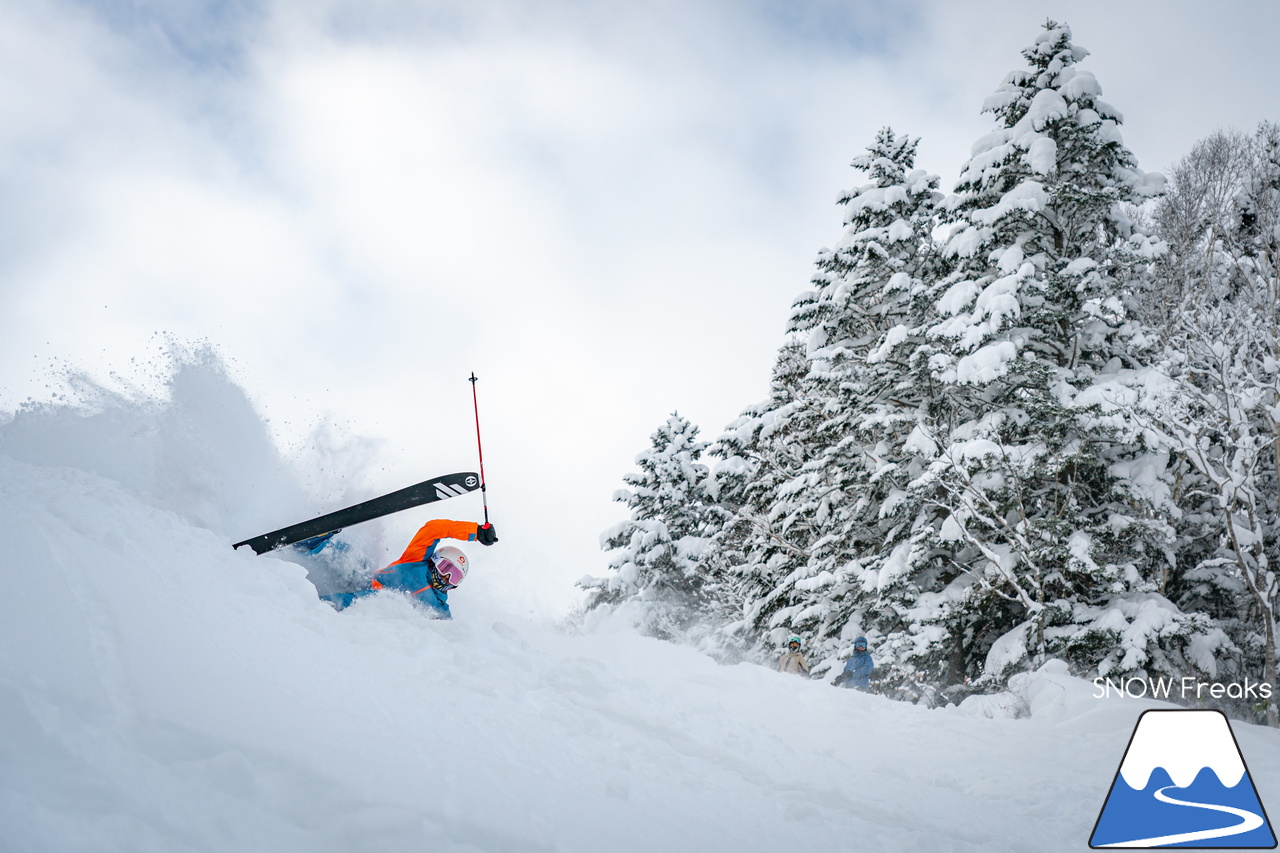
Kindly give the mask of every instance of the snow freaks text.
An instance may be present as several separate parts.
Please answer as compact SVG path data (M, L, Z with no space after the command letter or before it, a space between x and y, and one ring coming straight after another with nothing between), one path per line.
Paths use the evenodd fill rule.
M1273 685L1266 682L1257 682L1247 678L1242 682L1221 683L1200 681L1190 676L1179 679L1168 677L1155 678L1134 676L1127 678L1093 678L1093 684L1095 689L1094 698L1101 699L1117 697L1162 699L1179 698L1183 700L1213 698L1268 700L1274 695Z

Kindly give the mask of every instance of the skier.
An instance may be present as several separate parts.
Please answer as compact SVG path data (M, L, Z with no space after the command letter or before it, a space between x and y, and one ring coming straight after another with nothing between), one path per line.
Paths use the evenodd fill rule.
M448 592L459 585L467 573L469 560L461 549L453 546L438 547L441 540L447 538L465 541L476 541L485 547L498 541L492 524L438 519L428 522L419 529L400 558L385 568L375 573L367 589L321 596L339 610L343 610L355 600L383 589L391 589L406 592L414 599L432 609L440 619L451 619L448 602Z
M777 671L798 674L809 675L810 669L801 651L801 638L793 634L788 641L788 651L783 653L777 664Z
M874 668L874 663L868 651L867 638L859 637L854 640L854 651L852 656L847 660L843 670L834 681L834 686L841 686L867 691L870 685L870 676Z

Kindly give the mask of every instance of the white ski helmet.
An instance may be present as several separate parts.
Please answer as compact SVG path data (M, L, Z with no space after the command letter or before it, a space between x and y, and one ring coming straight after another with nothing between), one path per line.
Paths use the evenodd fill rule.
M465 577L469 566L469 561L462 549L452 546L445 546L435 550L431 558L431 566L435 573L451 588L458 586Z

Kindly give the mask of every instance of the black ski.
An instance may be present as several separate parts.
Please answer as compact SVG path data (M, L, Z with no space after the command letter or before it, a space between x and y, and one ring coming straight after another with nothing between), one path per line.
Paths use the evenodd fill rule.
M248 544L258 554L356 524L427 503L450 498L476 490L480 487L480 478L476 473L464 472L434 478L382 496L306 521L236 543L234 549Z

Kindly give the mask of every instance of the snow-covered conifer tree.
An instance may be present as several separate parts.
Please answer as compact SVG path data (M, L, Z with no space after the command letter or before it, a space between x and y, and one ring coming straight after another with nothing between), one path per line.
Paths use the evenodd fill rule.
M736 432L751 435L753 456L766 460L750 490L761 522L743 557L753 583L742 590L748 619L758 631L803 631L816 651L833 657L858 633L860 599L855 569L861 556L878 553L884 534L881 508L905 485L909 472L897 468L929 381L926 363L908 358L923 343L922 280L936 273L931 237L938 194L936 177L913 167L918 140L900 136L887 128L880 131L866 153L852 161L870 180L841 195L845 227L835 248L820 251L811 288L795 300L788 331L794 336L776 371L773 403L739 421Z
M640 626L651 634L668 639L680 637L698 617L703 600L704 577L697 568L718 512L706 491L709 468L699 460L707 445L698 440L698 428L675 412L651 437L651 447L635 458L641 471L623 477L628 487L615 493L614 498L631 509L631 517L602 535L602 547L614 551L610 564L613 573L605 578L585 577L579 584L589 590L587 607L635 602Z
M1206 627L1161 598L1150 579L1168 556L1169 531L1157 512L1166 495L1158 481L1165 459L1144 446L1139 428L1102 404L1099 389L1139 362L1144 339L1130 312L1143 265L1156 249L1124 212L1159 193L1163 179L1142 173L1119 135L1120 113L1104 101L1094 75L1079 66L1088 53L1073 43L1069 27L1050 21L1025 55L1029 68L1011 73L983 107L997 118L997 128L977 143L947 206L952 230L944 251L955 267L937 288L936 319L927 334L938 345L928 364L940 387L911 445L927 469L892 512L903 522L885 544L886 557L865 580L872 590L903 583L916 591L915 605L885 613L882 647L904 671L919 667L944 680L997 678L1053 654L1098 671L1177 670L1182 664L1175 647Z
M773 616L782 604L779 589L791 574L802 569L809 557L807 546L819 534L819 521L812 514L799 511L786 499L813 453L814 437L823 423L820 401L815 396L803 341L789 340L779 351L767 399L743 411L711 448L711 454L722 460L714 469L713 481L723 519L715 533L705 561L717 601L740 612L735 628L746 633L746 646L762 629L775 628L778 634L790 633L790 627L774 622ZM765 641L775 646L779 636Z

